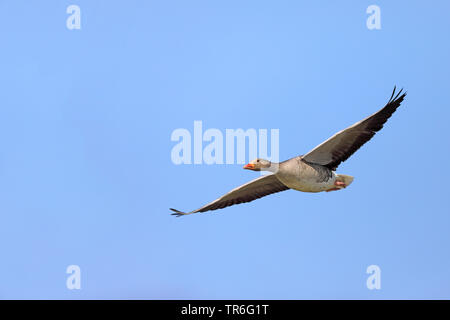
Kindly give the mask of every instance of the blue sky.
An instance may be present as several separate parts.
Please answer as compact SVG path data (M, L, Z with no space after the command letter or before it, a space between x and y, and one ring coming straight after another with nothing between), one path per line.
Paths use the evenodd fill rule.
M450 213L448 207L449 156L448 105L450 62L448 1L399 1L169 1L43 1L39 2L0 0L1 71L0 94L0 298L73 299L119 298L172 299L341 299L450 298ZM202 120L204 129L271 128L280 129L280 159L286 159L306 152L331 135L383 107L395 84L409 91L404 103L375 138L337 169L356 178L351 186L342 192L312 194L289 191L218 211L176 219L167 208L193 209L258 176L242 169L242 165L174 165L171 160L171 133L178 128L193 130L194 120ZM366 268L373 263L381 268L381 290L366 289ZM66 289L66 267L77 264L81 269L81 290ZM81 30L66 29L67 7L73 3L81 7ZM381 8L381 30L366 29L367 7L373 3Z

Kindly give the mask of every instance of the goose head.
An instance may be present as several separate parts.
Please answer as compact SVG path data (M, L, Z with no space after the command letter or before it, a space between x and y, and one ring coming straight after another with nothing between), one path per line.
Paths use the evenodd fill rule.
M242 168L255 171L269 171L271 167L272 164L271 161L266 160L264 159L258 158L256 159L251 161Z

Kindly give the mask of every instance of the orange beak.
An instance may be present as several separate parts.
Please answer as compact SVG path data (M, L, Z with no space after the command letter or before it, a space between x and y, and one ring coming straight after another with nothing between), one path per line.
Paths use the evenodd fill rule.
M255 165L250 163L246 165L242 168L245 169L250 169L250 170L255 168Z

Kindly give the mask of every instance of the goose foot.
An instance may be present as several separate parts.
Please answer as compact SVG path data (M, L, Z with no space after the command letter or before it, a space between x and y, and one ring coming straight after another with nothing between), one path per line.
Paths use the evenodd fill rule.
M338 187L342 187L345 188L346 186L346 184L344 182L340 181L335 181L334 185Z
M340 181L335 181L334 184L336 187L328 189L328 190L325 191L327 192L340 190L346 187L347 186L344 182Z

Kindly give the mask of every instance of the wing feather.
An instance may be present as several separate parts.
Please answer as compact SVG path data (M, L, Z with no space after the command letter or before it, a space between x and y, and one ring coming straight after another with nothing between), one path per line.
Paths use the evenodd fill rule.
M381 110L343 130L337 133L302 157L305 160L311 163L319 164L327 167L332 170L336 170L340 163L346 160L364 144L372 138L383 126L400 105L406 95L406 92L402 94L403 89L396 94L396 88L395 86L391 96L388 102Z
M258 178L232 190L223 196L196 210L189 212L184 212L171 208L169 209L173 211L172 215L179 216L212 210L220 209L237 204L249 202L268 195L279 192L284 191L289 189L273 174L269 174Z

